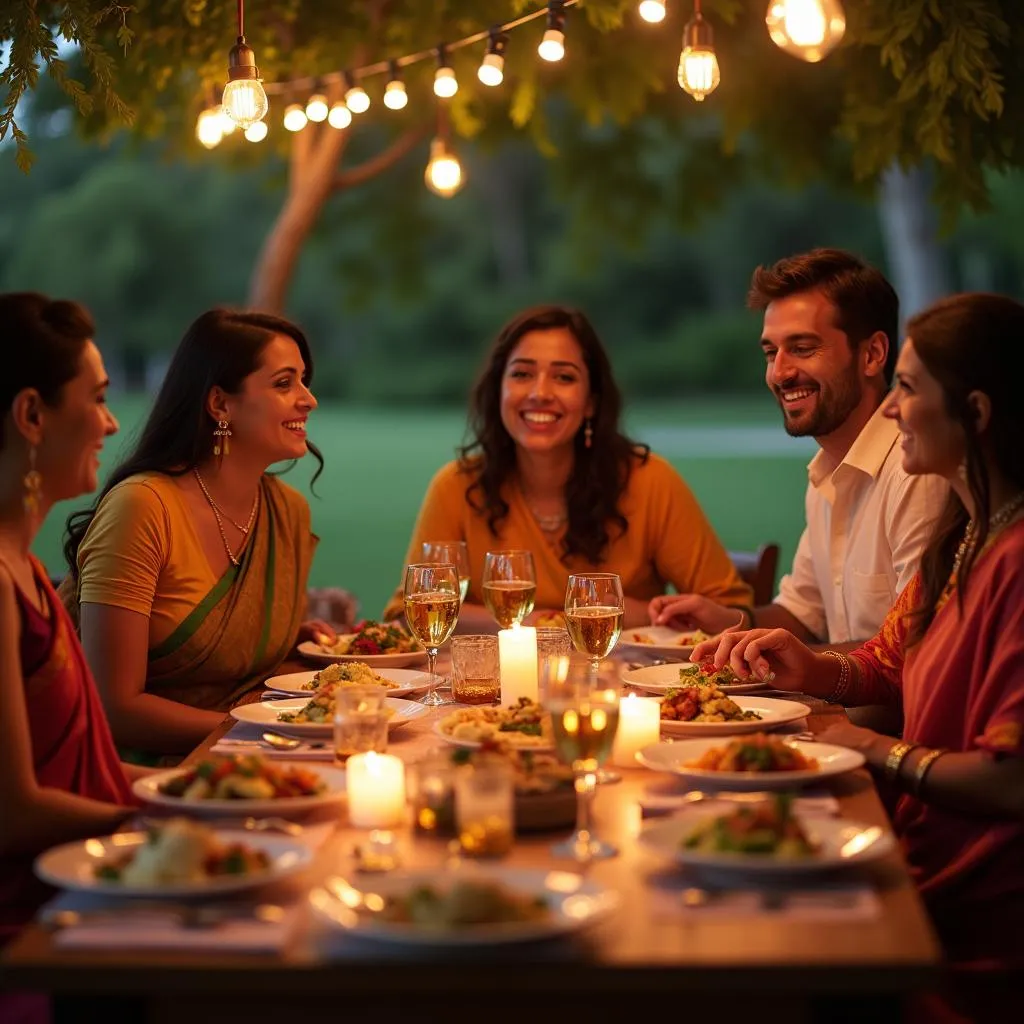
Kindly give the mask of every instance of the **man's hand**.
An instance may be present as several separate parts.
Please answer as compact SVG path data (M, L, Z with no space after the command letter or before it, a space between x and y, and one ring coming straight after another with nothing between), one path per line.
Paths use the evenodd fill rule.
M658 595L649 602L648 611L652 625L666 626L681 631L699 629L711 635L746 624L746 615L738 610L720 605L708 598L695 594L679 595Z

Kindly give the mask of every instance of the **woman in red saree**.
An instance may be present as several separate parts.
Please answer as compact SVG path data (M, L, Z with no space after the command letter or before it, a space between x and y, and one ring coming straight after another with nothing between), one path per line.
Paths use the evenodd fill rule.
M105 438L118 429L104 402L107 380L88 312L75 304L32 293L0 294L0 320L7 356L0 384L0 708L0 945L7 941L31 916L50 891L32 877L32 860L39 852L58 843L111 832L130 814L135 801L112 740L93 681L74 630L40 563L29 553L33 539L54 502L74 497L96 488L97 456ZM0 994L0 1020L9 1021L37 1019L46 1006L29 994Z
M887 411L900 425L904 468L911 473L937 473L951 482L951 499L923 556L919 573L905 589L875 638L848 656L835 652L813 653L784 630L753 630L699 646L695 658L714 652L715 662L761 677L774 670L781 685L851 706L886 703L903 709L905 724L902 740L844 723L833 726L817 738L861 750L872 768L900 793L893 820L910 866L975 1019L1001 1019L1000 997L987 979L1024 968L1024 447L1024 405L1017 391L1024 376L1024 306L1006 297L967 293L940 302L911 319Z

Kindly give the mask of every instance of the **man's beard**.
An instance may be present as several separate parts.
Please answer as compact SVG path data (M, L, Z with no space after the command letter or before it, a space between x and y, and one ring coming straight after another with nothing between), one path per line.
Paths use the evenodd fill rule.
M785 413L785 404L780 395L776 394L783 412L784 428L791 437L803 436L824 437L834 432L843 424L860 402L862 395L862 388L854 365L829 385L820 385L815 411L805 419L793 420Z

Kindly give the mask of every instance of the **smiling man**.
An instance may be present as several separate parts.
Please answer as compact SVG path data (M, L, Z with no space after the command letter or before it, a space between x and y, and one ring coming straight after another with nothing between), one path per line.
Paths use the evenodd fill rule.
M913 574L946 495L946 484L936 476L909 476L902 470L896 424L882 415L881 404L890 386L897 356L898 298L882 273L843 249L815 249L754 270L747 304L764 312L761 346L766 362L766 383L779 402L787 432L793 436L813 436L821 449L810 462L805 503L806 523L790 573L783 578L774 603L754 609L752 626L785 628L807 642L827 643L833 649L852 647L875 635L892 603ZM653 622L716 632L735 623L735 613L694 594L654 598L649 609Z

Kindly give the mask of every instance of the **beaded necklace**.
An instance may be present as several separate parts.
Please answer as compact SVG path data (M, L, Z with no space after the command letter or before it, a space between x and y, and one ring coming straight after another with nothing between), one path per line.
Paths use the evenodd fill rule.
M236 556L229 545L224 528L223 522L224 518L243 534L243 544L253 525L259 502L259 491L257 490L250 513L247 524L243 527L223 513L210 494L197 468L193 467L193 472L203 494L214 514L225 550L231 563L236 566L240 565L240 557Z
M972 518L968 523L961 541L955 554L951 572L939 600L940 604L945 602L955 588L960 567L969 550L973 548L976 531L976 523ZM1024 503L1024 491L1004 503L989 519L989 533L982 551L987 549L1001 529L1009 523Z

